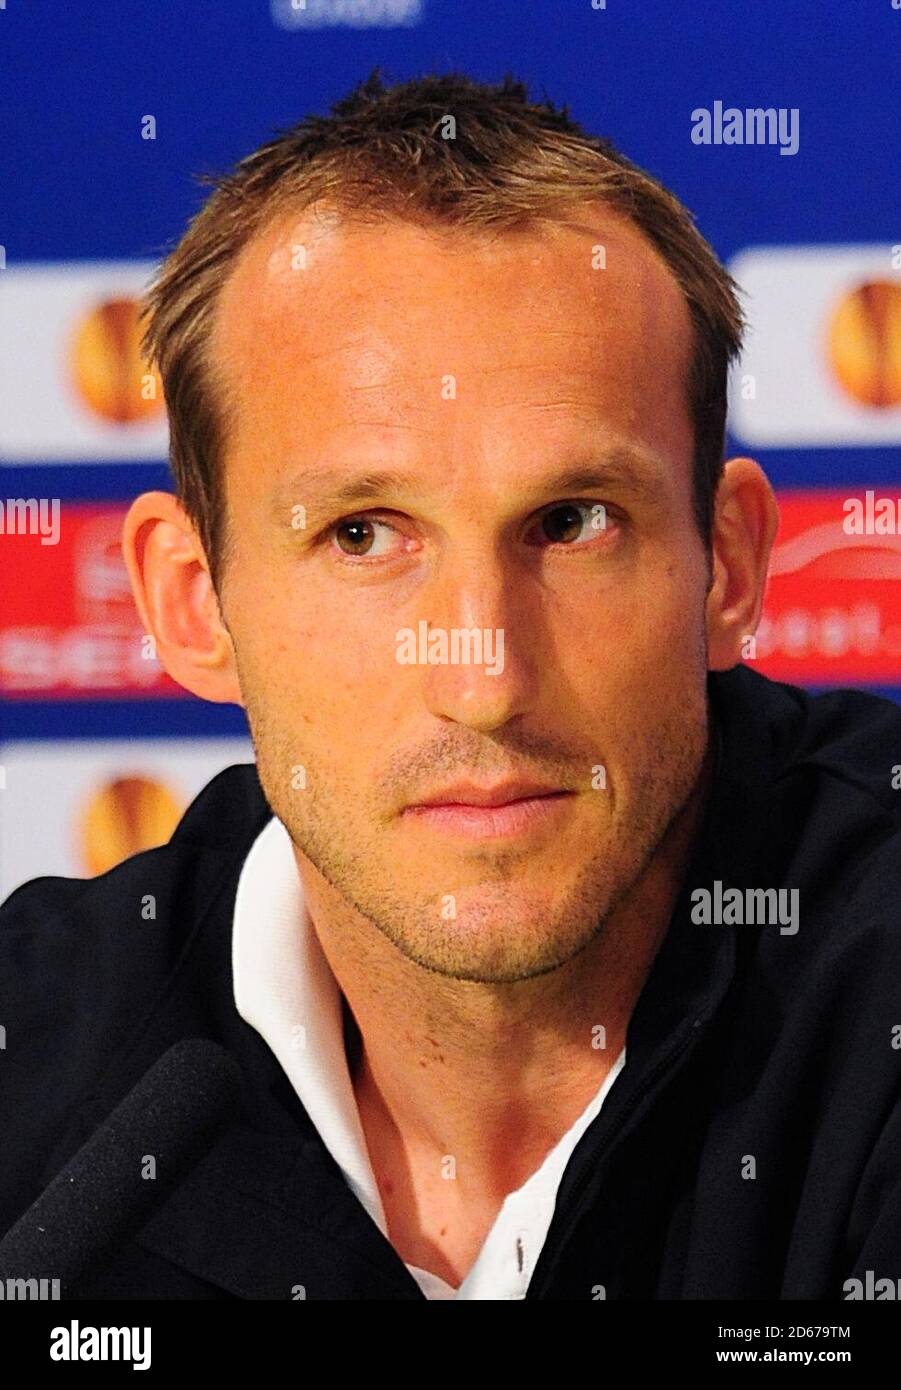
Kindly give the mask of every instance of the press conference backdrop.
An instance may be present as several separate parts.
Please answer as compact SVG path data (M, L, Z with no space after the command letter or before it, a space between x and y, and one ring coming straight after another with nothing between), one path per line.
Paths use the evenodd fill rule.
M0 897L40 873L93 876L138 850L165 841L191 797L224 765L254 758L241 710L191 698L166 677L139 625L119 549L119 527L129 499L144 489L168 486L166 416L140 355L136 300L155 264L204 196L190 174L224 167L309 111L323 111L379 63L389 79L454 68L496 82L507 69L621 148L677 192L745 291L752 332L731 386L730 447L759 458L779 491L782 514L761 628L747 658L768 675L814 688L853 684L901 698L901 468L901 100L901 0L702 0L690 6L655 0L250 0L190 5L177 0L95 6L0 0L0 494L5 524L0 539ZM26 525L14 499L35 499L46 524Z

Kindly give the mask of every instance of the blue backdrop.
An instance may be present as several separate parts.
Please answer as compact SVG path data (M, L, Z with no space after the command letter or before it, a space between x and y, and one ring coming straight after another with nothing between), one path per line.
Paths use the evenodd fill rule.
M898 165L901 148L901 13L890 0L753 0L702 0L692 5L612 0L599 9L586 0L423 0L419 22L398 27L283 27L267 0L193 4L178 0L87 5L7 0L0 13L3 77L0 89L0 235L8 266L36 261L157 258L178 236L204 194L190 179L192 171L226 167L281 127L328 106L379 63L390 78L458 67L476 78L498 80L507 69L571 111L591 131L606 136L680 195L724 261L746 245L901 242ZM6 705L3 734L6 738L172 733L220 733L244 730L241 710L189 700L17 702ZM0 473L7 494L114 499L170 483L165 463L56 464L6 466ZM757 452L776 486L877 486L897 478L897 450L884 447L768 450ZM801 148L789 159L768 147L701 147L691 142L691 111L720 101L737 106L799 108ZM156 140L141 139L141 118L156 117Z

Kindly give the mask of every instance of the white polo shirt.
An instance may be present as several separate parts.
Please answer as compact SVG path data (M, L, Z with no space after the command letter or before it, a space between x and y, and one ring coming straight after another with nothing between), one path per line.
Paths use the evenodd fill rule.
M347 1183L387 1239L387 1223L361 1125L345 1051L341 994L304 905L302 887L288 831L274 815L251 846L239 879L233 922L232 957L235 1000L239 1015L262 1036L278 1060ZM506 1197L474 1263L458 1289L435 1274L410 1264L406 1266L428 1299L516 1300L524 1297L552 1219L557 1190L572 1149L598 1112L626 1060L624 1048L606 1079L579 1118L520 1188Z

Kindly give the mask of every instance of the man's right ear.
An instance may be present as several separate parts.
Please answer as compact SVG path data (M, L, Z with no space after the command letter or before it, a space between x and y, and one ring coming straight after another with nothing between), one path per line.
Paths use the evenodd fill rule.
M141 494L130 506L123 525L122 548L135 600L146 632L154 637L157 657L173 680L198 697L213 702L242 704L232 640L222 620L218 599L212 584L204 551L196 530L176 496L159 490Z

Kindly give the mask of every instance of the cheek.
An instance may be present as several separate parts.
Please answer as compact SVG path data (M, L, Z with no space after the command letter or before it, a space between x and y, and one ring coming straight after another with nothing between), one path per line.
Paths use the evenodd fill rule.
M693 663L699 632L703 630L705 621L707 584L703 552L693 546L689 551L647 570L636 588L628 606L632 635L637 644L647 649L657 647L661 663L673 669L686 662Z
M681 639L694 632L703 621L706 609L706 573L693 557L667 563L637 563L633 568L594 584L588 582L567 586L563 602L555 605L561 636L567 630L584 634L587 644L599 651L641 652L662 645L660 655L665 659L669 650L675 653Z
M586 711L593 706L609 727L654 722L654 710L661 711L687 699L696 688L703 691L706 672L704 579L684 567L673 566L670 572L659 571L648 583L630 584L601 595L585 593L578 614L571 608L556 634L555 649L560 659L564 684L579 692L579 702Z
M339 735L345 725L359 741L364 734L372 710L383 707L402 684L406 668L397 662L397 635L403 620L395 608L367 603L349 592L346 597L334 586L320 592L308 584L302 594L288 575L283 580L257 584L240 597L245 617L236 638L242 663L264 703L284 710L284 719L329 726L330 734Z

